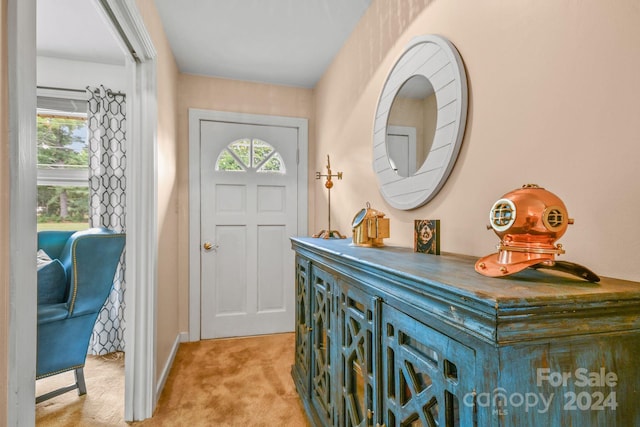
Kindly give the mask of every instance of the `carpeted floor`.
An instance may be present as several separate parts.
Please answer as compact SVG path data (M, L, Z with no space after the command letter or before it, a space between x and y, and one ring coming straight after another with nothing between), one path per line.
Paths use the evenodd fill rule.
M243 338L212 340L181 344L153 418L140 422L129 424L123 422L123 397L124 381L122 357L111 360L107 357L90 357L85 370L88 392L87 396L79 397L75 391L36 405L37 426L261 426L280 426L303 427L308 425L290 373L294 352L294 334L276 334L272 335ZM37 394L41 394L54 386L44 382L53 381L55 377L37 382ZM62 380L62 386L73 381L71 373L66 382Z
M72 391L40 403L36 405L36 426L50 426L54 427L73 426L128 426L124 421L124 353L112 353L104 356L88 356L85 367L85 378L88 394L79 397L76 390ZM36 381L36 395L40 395L75 382L73 372L66 372L55 376Z

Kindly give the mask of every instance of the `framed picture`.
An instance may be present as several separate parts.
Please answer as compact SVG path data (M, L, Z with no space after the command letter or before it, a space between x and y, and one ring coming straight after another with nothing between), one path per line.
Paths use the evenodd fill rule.
M440 220L414 220L414 251L417 252L438 255L440 254Z

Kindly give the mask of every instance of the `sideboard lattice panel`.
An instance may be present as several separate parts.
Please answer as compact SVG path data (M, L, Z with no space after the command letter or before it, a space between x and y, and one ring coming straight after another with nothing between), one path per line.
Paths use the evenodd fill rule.
M332 330L332 291L335 284L335 278L323 271L314 269L312 277L312 291L313 307L312 312L313 342L312 369L312 401L325 420L333 424L334 414L334 403L332 399L333 394L332 387L336 387L332 383L332 339L333 335Z
M303 259L297 259L296 268L296 317L297 321L295 331L296 350L295 351L295 366L298 370L301 378L308 378L310 358L309 349L310 318L309 313L309 296L307 291L308 287L309 273L309 262Z
M472 385L475 380L475 356L473 350L417 321L403 313L385 305L383 309L383 374L386 380L383 400L385 424L389 426L434 427L438 426L453 427L475 426L474 413L475 402Z
M375 383L373 372L373 350L372 346L374 325L372 298L348 285L343 285L340 299L339 324L338 328L341 332L340 344L341 382L341 398L338 425L348 427L364 427L373 425L373 407Z

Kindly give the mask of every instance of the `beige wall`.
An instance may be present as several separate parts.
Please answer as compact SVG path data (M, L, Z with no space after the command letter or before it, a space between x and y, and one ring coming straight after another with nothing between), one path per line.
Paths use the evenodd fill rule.
M180 73L178 102L179 158L178 172L179 176L179 218L180 226L179 233L180 239L178 251L180 261L179 272L180 294L180 331L188 331L189 306L188 271L189 197L189 161L188 108L244 113L309 118L309 146L313 145L314 126L313 115L313 92L309 89L305 89L191 75Z
M375 0L316 89L316 144L310 169L322 169L322 154L331 153L334 169L344 171L344 180L337 183L332 191L333 220L342 232L349 232L352 216L368 201L391 218L391 237L386 243L412 247L412 220L420 218L439 218L442 222L442 250L479 256L495 251L497 237L485 228L492 203L503 194L526 183L536 183L561 196L575 222L561 240L567 252L561 259L584 264L603 276L640 280L640 241L636 223L640 213L640 148L637 125L640 115L640 79L636 78L640 63L640 4L637 0L601 1L568 1L435 0L429 3L400 0ZM449 180L439 195L424 207L411 211L397 211L385 203L377 190L371 166L372 123L378 97L388 71L411 37L429 33L444 35L456 45L466 66L469 86L469 104L467 128L460 156ZM315 202L318 210L326 209L326 193L316 190Z
M7 4L6 0L0 0L0 415L0 426L5 425L7 418L3 414L7 414L8 368L9 288L9 196L10 192L9 183L9 168L8 159L9 155L8 120L8 88L6 16L6 10Z
M172 347L179 333L178 300L178 256L177 252L178 234L178 222L177 214L178 204L176 167L177 163L177 124L176 115L178 70L153 0L137 0L137 4L157 52L157 89L158 111L157 146L158 162L158 271L156 341L157 346L156 367L156 378L160 375L171 354Z

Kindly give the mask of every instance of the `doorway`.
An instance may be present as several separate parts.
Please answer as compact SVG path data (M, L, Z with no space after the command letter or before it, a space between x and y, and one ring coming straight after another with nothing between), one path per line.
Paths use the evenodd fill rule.
M395 126L389 125L387 128L387 149L390 162L393 170L399 175L403 177L413 176L420 165L417 164L416 143L416 128L407 126Z
M302 235L307 233L307 152L308 140L307 119L222 112L192 109L189 113L190 173L190 340L228 336L255 335L293 330L293 255L288 238L293 235Z
M200 121L200 175L201 201L201 239L204 249L201 253L201 339L255 335L292 331L294 314L291 275L293 264L293 252L287 248L289 236L297 233L297 176L296 157L298 146L297 128L212 121Z
M128 134L140 143L130 153L129 170L135 170L136 174L128 173L128 223L127 276L134 282L144 284L126 294L128 320L125 335L127 343L125 382L125 420L141 420L151 416L155 402L155 286L157 239L155 191L155 133L156 123L155 52L135 4L125 0L95 0L105 17L128 43L122 42L137 55L127 62L131 97ZM7 414L7 425L33 425L35 397L35 341L24 337L35 337L36 327L35 305L36 289L23 283L36 283L35 265L26 254L35 254L36 171L35 154L35 135L36 49L34 36L36 29L36 0L9 0L7 17L9 40L9 111L10 126L17 130L10 135L10 154L12 166L10 173L10 253L20 255L22 260L11 263L9 316L11 327L9 339L8 382L8 407L13 409Z

